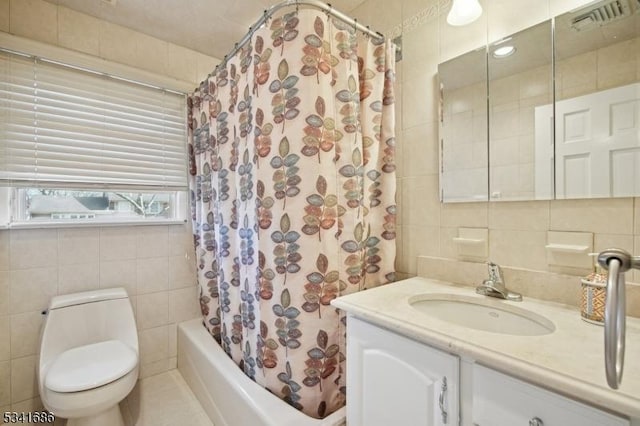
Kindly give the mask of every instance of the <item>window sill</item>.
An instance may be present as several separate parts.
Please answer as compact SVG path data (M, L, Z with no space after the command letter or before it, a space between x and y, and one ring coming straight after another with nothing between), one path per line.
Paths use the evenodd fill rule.
M148 219L146 220L107 221L93 220L85 220L81 221L75 220L38 221L24 222L15 222L8 224L0 225L0 229L28 229L51 228L69 228L92 227L106 227L129 226L142 226L165 225L182 225L188 222L184 219Z

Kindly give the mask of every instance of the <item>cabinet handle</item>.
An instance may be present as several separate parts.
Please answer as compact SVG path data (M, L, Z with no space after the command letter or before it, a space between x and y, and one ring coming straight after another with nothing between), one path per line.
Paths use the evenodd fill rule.
M442 380L442 384L440 393L439 398L439 407L441 412L442 420L443 424L447 424L448 413L447 412L445 408L444 402L447 389L447 380L445 375Z
M539 418L537 417L533 417L529 422L529 426L544 426L544 422Z

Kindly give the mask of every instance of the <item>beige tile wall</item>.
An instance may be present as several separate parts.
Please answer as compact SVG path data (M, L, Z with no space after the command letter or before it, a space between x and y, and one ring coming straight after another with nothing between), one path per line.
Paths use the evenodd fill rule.
M139 336L142 378L176 367L176 323L200 316L197 293L192 239L189 225L158 226L8 230L0 231L0 407L13 407L36 398L38 393L35 378L40 329L45 317L41 314L51 297L58 294L121 286L127 290L135 312Z
M396 266L401 277L435 273L439 278L462 282L478 276L464 273L451 240L457 233L457 227L484 227L489 229L489 258L511 270L536 272L516 281L519 289L527 294L539 297L543 295L559 301L576 303L580 284L577 277L555 274L553 269L547 265L545 247L547 230L594 232L594 250L615 246L640 254L640 198L520 202L441 204L438 197L437 64L474 48L585 4L590 0L479 0L484 9L483 17L467 27L454 28L446 24L445 17L451 2L447 0L405 0L391 4L382 0L368 0L351 13L360 21L392 37L402 35L403 59L397 66L396 100L397 122L398 245ZM640 316L640 287L630 284L629 312ZM427 265L444 265L437 270L423 265L419 271L417 256L428 256L438 260ZM484 274L486 269L484 265L476 264L475 273ZM640 281L640 274L634 273L634 281Z
M138 325L141 362L141 376L149 376L175 367L177 351L176 323L200 316L196 285L194 252L189 224L164 226L0 230L0 411L27 411L41 408L35 376L40 328L44 318L41 314L52 296L72 292L118 286L125 287L131 298ZM41 0L0 0L0 31L77 51L181 80L196 83L212 70L219 60Z
M0 31L92 55L115 62L121 63L184 81L197 83L206 77L220 60L195 51L145 35L140 33L43 0L0 0Z

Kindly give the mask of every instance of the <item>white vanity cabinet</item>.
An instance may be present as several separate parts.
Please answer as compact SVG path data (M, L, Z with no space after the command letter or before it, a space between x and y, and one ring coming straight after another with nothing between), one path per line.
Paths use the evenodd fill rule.
M472 417L474 426L626 426L630 425L629 420L605 412L511 377L475 363L473 367L473 390Z
M349 316L348 321L347 357L347 422L349 426L426 426L459 425L459 358L455 356L417 342L390 331Z
M626 373L624 382L618 390L609 389L604 378L604 360L592 351L602 349L602 329L583 322L576 308L526 298L516 304L485 299L468 288L451 285L420 277L413 278L336 298L331 304L345 312L348 318L347 341L347 417L349 426L417 426L421 425L470 426L640 426L640 319L627 317ZM445 315L425 314L428 304L418 310L418 302L432 300L469 300L476 297L476 304L527 312L553 323L553 332L541 335L501 334L502 330L494 326L495 332L474 328L477 322L456 322L457 317L473 318L465 303L449 307ZM443 410L448 413L445 424L440 411L439 398L446 377L447 389L442 398ZM501 322L512 320L500 314Z
M347 343L347 425L352 426L478 426L632 426L629 419L609 413L467 360L463 364L458 357L349 315Z

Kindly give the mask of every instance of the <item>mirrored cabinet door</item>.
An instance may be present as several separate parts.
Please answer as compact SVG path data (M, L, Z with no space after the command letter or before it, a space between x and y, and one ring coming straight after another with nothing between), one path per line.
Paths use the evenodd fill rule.
M488 201L487 85L486 48L481 48L458 57L439 65L441 98L440 113L441 174L440 176L441 198L443 202Z
M441 84L440 142L441 146L441 198L443 202L533 200L622 197L640 196L640 1L603 0L594 2L489 44L484 48L470 52L440 64L438 71Z
M552 26L550 20L512 35L489 45L488 56L489 144L490 200L518 200L549 199L553 197L553 173L552 169L553 147L553 71Z
M555 22L556 88L555 155L556 199L640 196L640 4L634 9L629 2L608 2L595 3L581 9L557 17Z

